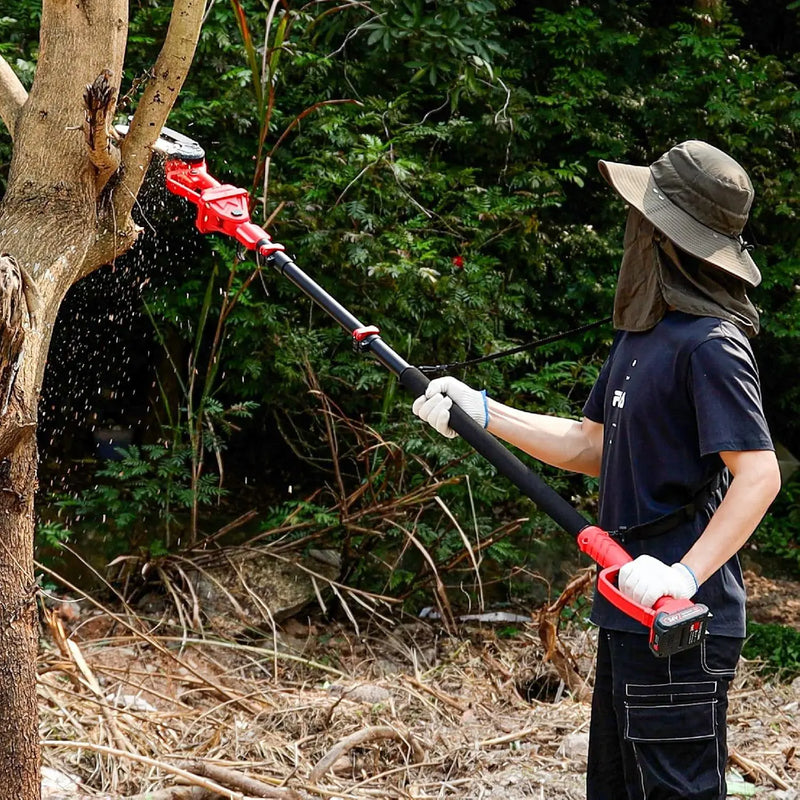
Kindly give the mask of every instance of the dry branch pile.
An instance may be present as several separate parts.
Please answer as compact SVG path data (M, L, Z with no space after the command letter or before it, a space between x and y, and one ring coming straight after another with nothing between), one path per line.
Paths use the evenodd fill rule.
M369 623L357 633L351 628L288 622L279 638L259 645L189 638L185 631L144 631L142 620L100 612L65 623L63 614L48 614L39 671L39 692L45 765L81 780L78 786L45 789L45 800L86 799L197 800L264 798L287 800L379 798L465 798L469 800L581 799L589 707L569 694L551 664L545 663L543 647L534 626L511 639L500 639L489 626L462 627L456 636L443 636L440 629L416 621L391 627ZM731 694L733 764L762 798L797 798L794 788L800 783L800 679L791 685L768 683L745 664ZM575 669L589 677L594 643L590 634L576 631L560 637Z

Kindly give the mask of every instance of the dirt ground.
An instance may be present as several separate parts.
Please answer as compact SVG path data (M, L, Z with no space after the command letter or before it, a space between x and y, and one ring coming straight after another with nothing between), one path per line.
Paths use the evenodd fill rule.
M787 580L766 578L749 569L745 574L745 579L748 595L748 614L750 619L757 622L790 625L800 630L800 583Z
M276 627L271 639L258 642L203 639L165 619L146 625L136 616L100 609L83 601L58 608L45 619L39 683L46 800L85 798L155 800L270 797L285 800L391 798L426 800L576 800L583 798L589 703L569 691L546 656L535 622L514 625L515 630L472 621L447 634L437 623L393 620L390 614L331 626L298 617ZM743 662L731 692L729 777L734 796L779 800L800 800L800 678L785 682L763 673L757 664ZM800 627L800 585L749 576L751 614L758 621L778 621ZM558 638L577 673L591 683L593 632L566 628Z

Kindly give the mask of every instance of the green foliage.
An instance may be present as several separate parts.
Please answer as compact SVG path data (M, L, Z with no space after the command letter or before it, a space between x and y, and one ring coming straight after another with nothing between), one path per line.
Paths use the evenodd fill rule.
M729 20L708 31L687 12L676 12L668 25L654 27L648 3L538 8L531 17L486 3L426 4L410 2L374 4L316 18L286 11L281 68L269 75L274 90L272 120L270 182L263 201L266 213L285 203L276 221L276 234L296 251L298 261L355 312L371 316L410 359L427 363L459 359L572 326L576 318L596 318L609 310L620 237L622 207L599 182L593 162L598 155L644 162L680 137L703 136L730 148L758 175L766 173L754 158L774 159L775 132L762 127L772 97L792 129L795 112L784 86L774 84L787 70L771 56L760 57L740 45L741 31ZM306 302L291 289L276 286L271 301L255 300L247 313L245 352L232 354L231 366L256 379L247 389L270 405L281 400L271 388L300 389L296 353L307 352L326 387L357 384L366 395L349 400L355 412L387 407L388 383L378 368L357 364L340 348L340 334L310 330ZM470 378L494 388L532 390L518 401L576 412L592 372L608 332L550 349L554 364L584 376L570 388L547 388L548 363L522 356L504 365L481 368ZM263 122L260 65L248 48L263 37L264 11L238 2L250 28L238 67L250 63L255 130ZM243 138L223 132L218 150L222 168L233 166ZM278 120L292 122L318 101L355 100L350 104L319 106L286 136ZM476 55L488 65L479 81L468 81ZM229 111L244 116L249 105L240 93ZM782 325L795 313L794 305L778 313ZM280 348L252 347L261 334L261 343L278 342ZM217 30L212 16L206 36ZM226 40L233 59L236 41ZM275 31L283 12L270 21Z
M531 314L530 308L540 308L551 242L540 234L540 216L564 203L567 186L581 186L588 170L580 161L558 158L550 167L534 156L510 160L507 155L516 138L508 100L514 100L500 64L509 22L491 3L422 4L390 3L314 18L293 14L282 35L285 48L281 68L273 77L273 140L283 141L271 154L269 193L262 198L266 214L283 202L275 234L295 250L299 262L352 311L377 324L409 359L431 363L477 355L553 330L568 322L568 315ZM394 385L377 365L357 361L341 347L341 334L327 325L290 286L270 286L270 298L254 297L237 309L227 364L232 383L267 407L280 407L287 396L306 406L301 366L307 359L337 402L343 402L342 386L358 387L346 400L349 413L381 412L409 419L394 397ZM236 4L245 14L249 33L242 46L252 73L254 123L264 118L260 66L250 50L264 24L263 12ZM492 387L507 387L509 378L535 371L530 356L522 355L505 367L485 367L475 377ZM570 342L572 371L588 386L595 337L587 337L589 352ZM309 108L308 98L354 100L358 103L319 106L285 139L278 121L295 120ZM578 404L551 390L549 406L576 413ZM390 29L396 44L388 50L369 46L369 39ZM223 132L218 152L232 165L237 146ZM580 227L562 239L566 246L592 234ZM592 305L608 304L608 287L593 290ZM400 78L403 69L426 73L407 83ZM238 95L233 113L246 114L247 101ZM188 285L177 287L173 298L186 297ZM335 56L346 41L348 61ZM330 55L323 60L315 50L321 43ZM449 97L449 108L436 110Z
M43 547L55 551L59 551L72 538L73 532L61 522L57 520L39 522L36 527L36 543L38 547ZM56 502L54 497L50 500Z
M292 502L286 502L270 507L261 522L261 528L266 532L291 525L292 530L286 536L290 540L295 536L300 536L305 529L312 528L316 529L337 527L341 521L340 516L334 508L303 499Z
M765 624L749 622L747 628L747 638L743 650L744 657L749 659L763 662L768 670L781 673L783 677L790 679L796 675L800 674L800 631L790 627L776 624Z
M22 0L13 3L13 7L3 8L9 3L0 3L0 54L11 66L17 76L27 89L31 87L38 53L38 40L35 35L41 16L41 3L33 0Z
M197 319L188 322L187 331L193 338L187 367L184 371L171 351L152 309L146 307L159 341L163 345L171 370L172 376L180 391L179 398L172 398L162 379L158 381L165 420L161 423L162 435L171 451L185 461L184 455L188 454L186 468L189 475L189 492L192 499L189 543L193 544L198 537L199 509L205 503L208 481L222 479L206 474L207 455L214 454L220 477L222 473L222 453L231 434L239 429L237 422L250 418L258 405L254 400L232 399L228 405L216 398L221 386L224 347L229 316L241 298L246 296L247 287L256 274L251 268L247 277L242 277L239 260L234 260L225 284L219 285L216 267L208 279ZM213 321L213 330L207 329Z
M425 79L433 86L442 83L461 84L475 92L477 81L482 72L492 78L492 64L496 57L506 53L497 37L497 4L488 0L471 0L449 3L427 3L422 0L404 0L400 1L373 2L374 18L363 24L363 29L368 32L367 47L379 45L390 63L402 61L402 66L413 72L408 79L412 83ZM459 88L451 102L457 104Z
M51 502L62 521L38 526L38 535L46 543L52 545L68 538L75 529L104 530L108 556L132 549L142 548L154 555L162 554L181 542L181 532L187 532L190 512L198 505L205 508L214 507L227 493L219 484L217 476L206 474L193 482L191 467L192 454L190 448L159 444L119 448L120 460L110 461L95 471L96 484L75 494L52 498Z

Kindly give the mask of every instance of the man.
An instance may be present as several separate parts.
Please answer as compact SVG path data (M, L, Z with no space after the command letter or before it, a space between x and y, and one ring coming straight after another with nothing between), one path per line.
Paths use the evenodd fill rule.
M760 283L760 274L741 235L755 194L749 176L735 160L706 142L688 141L675 146L648 167L600 161L601 174L630 207L614 308L615 341L578 421L520 411L500 403L450 377L434 380L412 410L444 435L455 435L448 424L453 401L493 434L548 464L600 477L600 526L614 533L634 559L619 571L619 590L646 607L664 595L693 599L710 607L709 635L700 646L664 659L650 654L645 630L596 593L591 618L600 628L592 710L587 786L587 800L716 800L725 796L727 694L745 634L745 594L737 555L781 487L778 466L762 407L758 374L748 338L758 332L758 315L745 290Z

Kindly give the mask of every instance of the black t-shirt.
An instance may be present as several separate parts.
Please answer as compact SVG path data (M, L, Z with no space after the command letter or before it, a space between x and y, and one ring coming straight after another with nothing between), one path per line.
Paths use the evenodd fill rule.
M604 444L601 470L599 525L608 531L649 522L690 502L717 474L721 474L720 488L711 493L695 519L655 538L627 541L624 546L633 558L645 552L669 564L679 561L699 537L722 498L730 479L719 455L721 451L774 450L763 412L757 366L747 338L736 326L720 319L670 312L652 329L643 333L619 332L583 410L586 418L604 424ZM694 600L706 604L713 614L708 630L719 635L745 636L744 590L738 557L734 557L703 584ZM591 620L602 627L643 633L642 625L628 618L596 592Z

